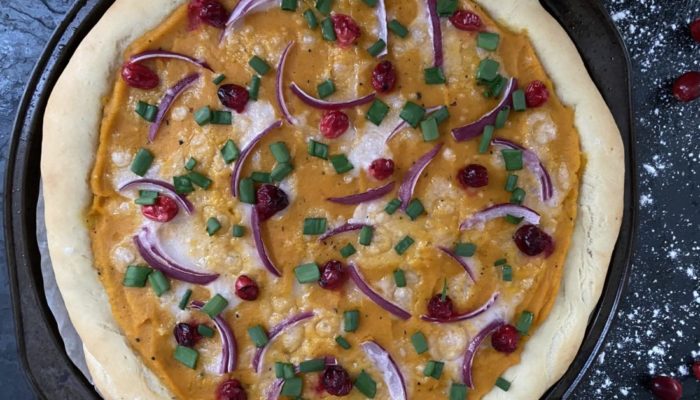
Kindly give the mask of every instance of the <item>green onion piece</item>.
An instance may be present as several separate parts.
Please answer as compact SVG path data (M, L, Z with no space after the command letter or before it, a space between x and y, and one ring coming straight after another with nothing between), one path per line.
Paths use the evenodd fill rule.
M397 287L405 287L406 285L406 280L404 271L401 269L396 269L393 273L394 280Z
M456 12L457 8L457 0L437 0L437 11L439 16L444 17L450 17Z
M393 33L402 38L405 38L408 34L409 33L408 29L397 20L395 19L394 19L388 23L388 29L392 31Z
M299 369L300 373L304 373L317 372L323 371L325 368L325 358L320 358L316 359L308 360L304 361L299 364Z
M245 234L245 227L241 225L234 225L232 228L232 236L235 237L239 238L244 236Z
M327 159L329 152L329 148L327 144L321 143L314 140L309 140L307 149L309 155L319 158L323 159Z
M174 354L174 358L181 363L186 366L194 370L198 359L198 352L191 348L179 345L177 345Z
M479 154L484 154L488 152L494 132L494 126L490 125L486 125L484 129L480 142L478 150Z
M508 81L502 75L498 74L494 80L487 82L480 82L488 87L486 89L484 92L484 97L499 97L505 86Z
M374 231L372 227L368 226L363 226L360 232L359 237L359 243L364 246L368 246L371 244L373 237Z
M399 209L401 205L401 201L398 198L394 198L396 199L392 199L385 207L384 210L387 214L392 215Z
M400 114L400 118L405 121L415 129L423 119L425 115L425 109L422 107L412 102L408 101L404 106Z
M303 264L298 266L294 269L294 273L297 280L300 284L312 283L319 281L320 277L320 272L319 268L317 264L312 262L312 263Z
M212 81L215 85L218 85L222 83L226 78L226 77L224 74L220 74L216 76Z
M516 217L512 215L508 214L505 218L506 222L516 225L520 224L524 218L525 217Z
M128 287L144 287L146 283L147 279L153 270L147 266L133 265L129 265L126 270L123 280L123 286Z
M344 312L344 332L355 332L359 326L359 322L360 314L358 310L350 310Z
M226 164L230 164L238 158L240 154L240 151L234 142L230 138L224 145L220 151L221 154Z
M414 221L415 220L426 211L423 205L419 199L414 199L412 200L411 200L407 208L406 209L406 213L410 218L410 219Z
M505 190L509 192L513 192L517 187L518 179L518 175L513 174L509 174L506 181Z
M272 182L271 175L270 173L255 171L256 172L252 172L250 178L256 183L270 183Z
M228 305L228 301L224 297L219 294L216 294L202 307L201 311L208 315L213 319L219 315Z
M336 343L346 350L351 348L351 344L342 336L341 337L340 335L335 338Z
M442 106L442 107L433 113L431 117L436 119L437 123L440 124L449 118L450 114L447 106Z
M426 142L437 140L439 137L439 132L437 118L430 118L426 119L421 122L421 128L423 139Z
M425 83L430 85L441 84L445 84L447 81L445 75L440 67L432 67L424 70L424 77Z
M250 59L248 63L251 68L261 76L263 76L269 72L271 68L270 67L265 60L256 55Z
M304 17L310 29L315 30L318 25L318 21L315 14L311 9L307 9L303 14Z
M402 255L415 243L414 239L407 235L398 243L397 244L394 248L397 254Z
M148 275L148 280L155 293L159 297L170 289L170 282L161 271L155 270Z
M320 235L326 232L327 228L327 218L305 218L303 225L303 235Z
M289 363L275 362L275 374L277 378L282 379L289 379L295 376L294 366Z
M503 149L501 151L505 164L507 171L511 171L522 170L523 166L522 150L516 149Z
M203 324L199 324L197 328L197 332L202 336L210 338L214 336L214 330L208 326Z
M430 359L424 368L423 372L424 376L428 377L432 376L433 373L435 369L435 361L431 360Z
M186 170L191 171L196 167L197 163L196 159L195 159L191 157L185 164L185 168Z
M463 384L453 383L452 384L450 389L449 400L466 400L467 398L467 386Z
M499 259L494 262L494 266L499 266L503 265L507 263L507 260L504 258L500 258L502 259Z
M351 244L347 244L347 245L340 249L340 253L343 258L347 258L351 256L356 253L356 251L355 247Z
M379 39L367 49L368 53L372 56L375 57L381 53L386 47L386 43L383 39Z
M261 348L265 346L269 341L267 333L264 328L260 325L256 325L247 329L248 333L252 341L257 348Z
M250 99L254 101L258 100L261 83L261 78L257 75L253 75L249 84L248 90L249 96Z
M368 110L366 115L366 119L370 121L376 125L376 126L380 126L382 122L388 113L390 109L388 105L379 99L375 99L372 104Z
M347 172L353 169L354 167L343 153L338 155L330 156L330 160L335 170L338 174L342 174Z
M319 97L322 99L324 99L333 94L336 90L336 88L332 80L328 79L324 81L317 85L317 89Z
M195 190L191 180L188 176L174 176L173 179L173 184L177 193L184 194L190 193Z
M191 181L191 182L205 190L209 188L212 184L212 180L201 174L197 172L193 171L187 175Z
M285 363L279 362L275 362L275 367L274 365L275 370L275 374L276 378L281 379L284 377L284 372L283 368Z
M231 125L233 118L231 111L212 111L211 124L218 125Z
M427 340L425 336L421 331L416 331L411 337L411 341L415 350L417 354L422 354L428 350L428 345Z
M149 122L154 122L158 112L158 107L147 103L139 100L135 108L135 112L145 120Z
M371 7L375 7L377 3L377 0L362 0L365 4Z
M504 391L508 391L510 388L511 384L512 383L507 380L501 377L499 377L496 382L495 385Z
M491 51L495 51L498 47L500 40L500 36L498 33L486 32L480 32L477 37L477 46L483 49Z
M282 10L289 11L296 11L297 7L297 0L282 0L281 7Z
M454 248L454 252L459 256L464 257L472 257L475 253L476 249L476 245L472 243L457 243Z
M376 395L376 383L363 369L360 374L356 379L354 385L362 394L370 398L374 398Z
M444 363L439 361L430 360L426 365L423 372L424 376L431 377L438 380L440 379L444 367Z
M221 225L219 221L214 217L212 217L207 220L206 229L207 232L209 236L212 236L221 229Z
M477 70L477 79L482 82L488 82L492 81L497 78L500 65L497 61L490 59L485 59L481 61Z
M285 380L282 387L281 394L282 396L286 396L294 398L301 396L303 389L303 380L299 377L294 377Z
M512 281L513 277L513 273L512 268L511 266L506 264L502 266L502 277L503 281L510 282Z
M155 204L158 196L158 192L154 191L146 190L140 190L139 192L139 196L134 202L139 205L151 205Z
M522 312L516 324L517 331L523 335L527 335L532 324L534 319L534 313L526 310Z
M132 172L139 176L144 176L148 170L151 166L154 159L153 154L149 150L144 148L140 148L137 152L133 160L130 168Z
M518 90L517 90L512 93L513 109L516 111L525 111L527 108L524 90L520 89Z
M187 289L183 295L177 307L181 310L185 310L188 304L192 294L193 293L191 289Z
M317 0L315 8L322 14L328 16L329 15L333 4L333 0Z
M505 106L498 112L495 123L495 127L500 129L504 127L506 123L510 113L510 106Z
M284 142L276 142L269 145L270 150L273 156L277 162L282 163L287 163L291 161L291 157L288 148Z
M521 188L516 188L512 193L511 197L510 202L516 204L522 204L526 195L526 192Z
M448 289L447 280L445 277L444 281L443 286L441 293L441 301L443 302L447 301L446 300Z
M253 180L249 178L245 178L241 180L239 186L239 200L244 203L249 204L256 204L256 195Z
M322 36L324 40L334 42L332 41L336 41L336 36L333 23L331 19L330 18L326 18L321 22L321 26Z
M212 114L209 106L205 106L198 109L194 112L194 118L196 123L200 126L204 126L210 123Z

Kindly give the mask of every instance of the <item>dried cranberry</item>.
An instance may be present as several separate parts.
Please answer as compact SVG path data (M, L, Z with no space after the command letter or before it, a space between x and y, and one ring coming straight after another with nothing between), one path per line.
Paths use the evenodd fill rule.
M465 31L479 31L482 26L482 22L480 17L476 14L472 12L464 10L458 10L449 18L450 22L458 29Z
M554 245L552 237L535 225L526 224L519 228L514 234L513 238L518 248L527 255L532 256L538 255L544 252L546 258L554 251Z
M492 336L492 345L494 348L496 350L503 353L510 353L514 352L517 348L519 339L519 334L514 326L508 324L502 326L495 331Z
M249 94L247 89L241 86L234 84L226 84L220 86L217 93L220 100L223 105L240 113L245 109L245 107L249 100Z
M445 296L444 301L441 294L437 294L431 298L427 306L428 310L428 316L439 319L447 319L451 317L454 313L452 300L449 296Z
M466 188L477 188L487 186L489 181L488 174L488 170L484 166L477 164L469 164L458 172L457 177L458 180L461 185Z
M691 35L691 36L696 42L700 43L700 18L697 19L690 23L689 27Z
M289 204L288 198L285 192L276 186L269 184L264 184L257 188L256 195L257 199L255 207L261 221L266 221L278 212L284 210Z
M346 47L354 44L361 35L361 31L359 26L350 16L342 14L333 14L331 17L338 44L342 47Z
M241 384L238 380L234 379L229 379L219 384L216 391L216 400L247 400L247 395Z
M188 14L190 26L190 29L195 29L203 22L217 28L224 28L228 18L228 13L224 6L219 2L215 0L192 0L188 7Z
M135 63L126 63L122 68L121 75L125 82L131 87L141 89L152 89L158 86L160 82L160 80L157 74L149 68L141 64Z
M194 347L198 341L201 337L197 331L196 325L185 323L178 323L175 327L173 332L176 340L179 345L187 347Z
M665 400L679 400L682 396L682 387L679 381L674 378L666 376L656 376L651 379L650 386L651 391L658 399Z
M368 169L369 174L373 177L378 180L382 180L386 179L391 176L394 172L395 165L393 160L389 159L380 158L373 161L370 165Z
M177 215L179 210L178 205L175 200L165 195L160 194L156 197L154 205L146 205L142 206L141 211L144 216L149 219L158 222L167 222L173 219Z
M333 110L325 113L321 119L319 128L323 136L330 139L334 139L339 137L349 129L349 119L347 115L341 111Z
M673 91L674 96L680 101L685 102L689 102L700 97L700 72L696 71L691 71L682 75L674 82Z
M335 260L330 260L321 267L321 276L319 282L320 286L325 289L333 290L341 287L347 278L345 267L342 262Z
M535 108L540 106L547 102L549 97L549 93L547 88L544 83L538 80L533 80L527 87L525 93L527 106L531 108Z
M376 66L372 73L372 85L374 89L378 92L383 93L390 92L394 88L396 81L396 71L393 65L390 61L383 61Z
M242 275L237 278L235 285L235 289L236 295L240 298L244 300L251 301L256 300L259 294L259 289L257 283L246 275Z
M341 365L330 365L325 367L321 380L323 388L330 394L336 396L345 396L352 390L353 384L347 371Z
M694 375L697 380L700 380L700 361L695 361L693 365L692 366L692 370Z

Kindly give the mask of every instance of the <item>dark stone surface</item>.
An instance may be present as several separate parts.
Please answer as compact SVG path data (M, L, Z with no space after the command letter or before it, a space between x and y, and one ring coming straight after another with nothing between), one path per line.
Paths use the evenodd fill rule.
M700 46L688 37L687 24L692 18L700 17L700 0L602 0L623 35L632 57L634 100L638 142L637 148L640 190L640 223L630 284L604 347L575 394L575 399L652 398L639 383L641 377L650 374L669 374L682 377L687 399L698 397L700 384L688 375L690 360L700 358L700 233L696 222L699 217L698 168L700 153L700 103L679 104L668 94L672 79L684 70L700 70ZM0 0L0 142L5 150L0 155L0 171L4 174L10 130L16 109L28 76L50 34L74 1L68 0ZM12 321L4 251L0 254L0 398L29 399L33 396L19 364Z

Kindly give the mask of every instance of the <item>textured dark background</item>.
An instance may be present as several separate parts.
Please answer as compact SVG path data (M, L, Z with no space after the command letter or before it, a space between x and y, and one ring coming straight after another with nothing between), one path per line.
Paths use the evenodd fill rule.
M652 397L638 384L644 376L651 374L669 374L682 378L689 399L698 392L699 383L690 376L689 365L693 359L700 359L700 246L698 176L700 150L700 100L684 105L677 103L669 94L672 78L687 70L700 70L700 46L689 38L687 26L691 20L700 16L700 0L602 0L624 38L632 57L633 82L639 178L640 223L630 283L605 345L575 395L575 399L642 399ZM0 0L0 144L6 150L15 112L28 76L50 34L72 4L73 0ZM5 267L4 252L0 252L0 398L30 400L33 396L18 362ZM4 173L7 155L4 149L0 154L0 172Z

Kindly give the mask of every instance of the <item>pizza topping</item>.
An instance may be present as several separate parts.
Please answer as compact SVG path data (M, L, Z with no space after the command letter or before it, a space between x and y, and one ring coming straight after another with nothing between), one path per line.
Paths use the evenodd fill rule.
M383 61L376 65L372 73L372 85L375 90L380 93L386 93L392 91L395 87L397 76L396 71L393 65L390 61Z
M393 400L404 400L408 399L405 380L398 366L390 354L380 345L373 341L365 341L361 346L365 354L382 374L389 393L389 397Z
M521 227L515 232L513 238L518 248L524 253L529 256L536 256L543 253L547 258L554 250L554 245L552 237L543 231L538 226L528 224Z
M251 214L251 225L253 233L253 237L256 249L257 252L265 268L272 274L277 277L281 277L281 273L279 270L274 264L270 258L267 251L266 247L262 239L261 228L261 222L258 213L257 209L254 208Z
M681 383L675 378L667 376L654 376L650 382L650 388L653 394L660 400L679 400L682 398L683 392Z
M121 192L132 189L147 189L165 193L182 207L188 214L192 214L194 211L194 205L184 196L176 192L175 188L172 184L158 180L152 179L138 179L122 185L118 190Z
M336 139L345 133L348 129L350 125L349 119L347 115L341 111L335 110L325 112L321 119L319 129L323 136L329 139Z
M673 94L679 101L686 102L692 101L700 97L700 72L696 71L690 71L677 78L673 85Z
M178 323L175 327L173 331L176 341L179 345L187 347L194 347L201 337L198 333L196 326L186 323Z
M510 105L511 103L512 94L517 86L517 80L514 78L510 78L507 82L503 91L504 92L500 101L494 108L485 114L478 120L464 126L453 129L452 134L456 141L466 141L477 137L483 133L487 126L491 126L495 124L499 113L506 107Z
M146 66L138 63L129 62L123 65L121 72L121 75L124 80L130 87L147 90L152 89L158 86L160 82L160 79L156 73Z
M271 342L286 330L308 320L316 315L312 312L302 312L297 314L293 315L272 328L267 335L265 342L261 342L256 351L252 360L252 365L255 372L257 373L261 372L265 353ZM251 331L249 328L249 334Z
M507 216L511 216L515 218L521 218L531 224L539 224L540 220L540 215L535 211L525 206L505 203L488 207L474 214L460 224L460 230L466 230L478 227L491 220L498 218L502 218Z
M513 325L507 324L503 325L494 332L492 336L492 345L494 348L496 350L503 353L512 353L517 349L518 343L520 337L518 331Z
M291 114L286 103L284 95L284 88L283 84L285 67L287 58L291 49L295 43L294 41L290 41L283 51L277 67L276 82L276 99L279 107L286 121L292 125L295 125L298 121Z
M362 224L346 223L325 233L319 237L319 241L324 241L334 236L344 233L352 231L357 231L368 225Z
M250 278L246 275L242 275L237 278L235 285L235 291L237 296L242 299L248 301L252 301L257 299L259 294L259 288L256 282Z
M500 320L495 320L490 323L475 335L469 343L463 359L462 372L462 377L465 384L470 388L474 388L474 382L472 374L472 365L476 354L480 346L484 339L504 325L504 322Z
M383 197L394 190L395 182L392 181L380 187L368 190L368 191L358 194L351 195L343 197L336 197L328 198L327 200L338 204L351 205L356 205L372 201Z
M360 291L379 306L399 318L406 320L412 317L410 313L399 306L384 298L373 289L369 285L358 269L354 264L349 264L348 268L351 278Z
M353 387L353 383L347 371L341 365L327 365L324 370L321 379L321 384L323 389L330 394L336 396L345 396L349 394Z
M431 315L430 310L431 303L443 300L442 299L442 295L440 294L434 296L429 303L428 308L429 314L421 316L423 320L436 323L451 323L465 321L476 317L482 314L488 310L493 306L500 295L500 292L495 292L485 303L473 310L467 312L459 313L452 312L452 306L450 300L450 312L448 316L446 311L441 315ZM446 300L450 297L445 296Z
M440 250L458 263L465 271L469 276L473 282L476 282L476 275L471 265L468 264L464 257L460 255L455 251L449 248L442 246L437 246Z
M449 19L450 21L457 29L465 31L480 31L482 27L482 21L480 17L476 14L472 12L465 10L457 10Z
M437 0L426 0L427 12L429 16L431 27L429 31L431 38L433 48L434 58L433 66L438 67L442 67L444 60L443 52L442 35L441 24L437 9Z
M521 158L528 170L537 176L540 183L541 197L543 201L548 201L554 196L554 189L550 174L538 157L534 152L523 147L509 140L501 138L496 138L492 140L493 144L513 150L517 150L521 152Z
M525 91L526 103L528 108L534 108L539 107L546 103L549 97L549 93L547 88L544 83L538 80L533 80L535 81L530 82Z
M216 391L216 400L247 400L248 398L246 392L239 381L235 379L229 379L219 384Z
M163 223L168 222L176 216L179 210L177 203L170 197L160 194L156 198L154 204L142 206L141 210L143 215L147 218L154 221Z
M698 18L691 22L689 26L689 31L690 29L691 36L696 42L700 43L700 18Z
M318 282L321 287L325 289L332 290L338 289L344 284L347 279L347 274L344 266L342 262L335 260L328 260L321 268L321 275Z
M219 2L215 0L191 0L188 6L189 28L192 29L196 29L202 22L211 26L221 29L225 27L228 17L228 13L224 6Z
M213 70L206 61L194 58L181 53L164 50L149 50L130 56L129 63L139 63L146 60L153 59L162 59L160 58L184 61L202 68L207 69L213 72Z
M217 92L218 97L223 105L228 108L232 109L239 113L243 112L249 100L249 93L247 89L242 86L234 84L226 84L220 86Z
M340 47L347 47L356 43L361 35L360 27L357 24L349 15L339 14L334 14L330 17L333 24L333 27L337 41Z
M150 127L148 137L149 142L154 141L161 125L164 120L167 113L176 99L188 88L201 77L199 73L194 73L185 77L179 81L173 86L166 91L158 106L158 112L155 120Z
M469 164L458 172L457 177L460 184L465 188L478 188L483 187L488 185L489 179L488 174L488 170L484 166L477 164Z
M293 81L290 86L291 91L305 104L318 109L327 110L336 110L349 108L369 103L375 99L377 93L372 93L368 95L355 99L344 101L333 102L321 100L313 97L302 89Z
M234 197L239 197L239 186L241 182L241 175L243 168L243 166L257 144L267 135L274 130L279 128L283 125L281 120L277 120L253 138L241 152L233 169L231 179L231 192ZM235 155L235 151L230 154L231 156ZM253 201L248 203L255 203L254 198ZM252 186L252 181L250 181L250 186ZM224 155L223 149L221 154Z
M404 177L404 178L398 192L398 196L401 201L403 211L407 208L415 190L416 185L421 175L430 162L438 155L443 145L442 143L434 145L433 149L421 156L412 166Z
M436 107L425 108L425 116L431 116L435 118L438 124L444 122L449 116L449 112L446 106L434 106ZM386 140L386 144L403 129L409 124L403 119L397 124L397 125L394 129L389 135Z
M277 213L285 209L289 204L288 198L285 192L277 186L270 184L264 184L259 186L256 192L256 196L257 200L255 206L256 211L259 216L261 223L269 219Z
M378 5L376 8L377 19L379 30L379 41L384 43L384 49L375 56L379 57L383 57L387 55L388 51L387 47L388 41L388 30L386 8L384 0L377 0Z
M394 173L395 165L394 160L384 158L380 158L373 161L370 165L368 169L369 175L378 180L384 180L390 177Z
M446 295L442 294L435 294L430 300L427 306L428 315L431 319L440 320L446 320L453 316L454 311L453 308L453 303L450 297Z
M219 369L219 374L226 374L231 372L237 368L237 344L236 339L232 330L221 314L221 313L228 303L223 297L217 294L205 304L199 301L193 301L190 306L193 310L200 310L210 316L213 320L220 334L222 346L221 361Z

